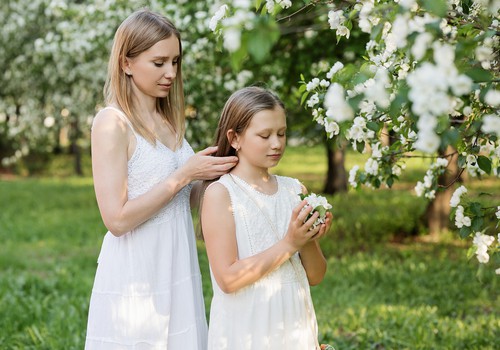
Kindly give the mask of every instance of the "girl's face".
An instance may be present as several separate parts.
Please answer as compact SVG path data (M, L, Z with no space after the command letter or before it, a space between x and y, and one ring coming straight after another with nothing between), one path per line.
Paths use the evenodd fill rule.
M127 58L124 69L126 74L130 75L134 88L146 95L156 98L162 98L167 96L175 79L177 72L180 53L179 42L175 35L172 35L168 38L160 41L134 58Z
M236 135L236 139L232 142L234 148L239 148L238 155L240 163L245 162L253 166L261 168L270 168L276 166L283 155L286 145L286 118L284 110L277 105L273 110L263 110L255 114L252 118L246 130L240 135Z

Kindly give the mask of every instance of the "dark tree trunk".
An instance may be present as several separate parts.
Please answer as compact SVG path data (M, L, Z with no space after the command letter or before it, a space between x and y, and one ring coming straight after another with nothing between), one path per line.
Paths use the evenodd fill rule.
M75 120L71 123L70 138L70 151L74 158L74 166L75 174L79 176L83 176L82 162L82 158L81 149L78 144L78 140L80 136L80 132L78 122L75 116Z
M326 142L327 158L327 162L328 166L327 175L323 192L327 194L333 194L347 191L347 175L344 163L345 159L345 153L344 148L341 148L332 142Z
M438 184L441 186L445 186L445 189L441 191L437 191L435 199L430 202L426 210L425 216L430 235L436 236L441 232L449 227L449 217L451 209L450 206L450 200L454 190L454 186L449 185L459 177L458 159L458 155L453 147L448 146L445 152L438 154L443 157L446 154L453 154L453 156L448 157L449 164L446 172L438 178Z

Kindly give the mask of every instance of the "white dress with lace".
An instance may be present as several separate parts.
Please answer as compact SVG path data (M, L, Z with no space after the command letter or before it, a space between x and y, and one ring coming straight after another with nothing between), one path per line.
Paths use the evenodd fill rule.
M145 350L167 349L172 350L206 350L207 327L195 238L189 203L191 186L186 186L164 207L154 217L119 238L109 232L105 235L98 261L98 265L90 302L85 350L120 350L124 349ZM173 151L159 142L154 146L134 132L137 141L135 151L128 163L128 198L132 199L141 195L166 178L193 155L193 150L185 140L180 148Z
M211 306L209 328L209 350L272 350L276 349L299 350L308 350L317 349L317 324L306 275L297 253L292 257L293 265L290 260L258 281L234 293L226 294L218 286L212 274L212 284L214 293ZM231 200L236 230L236 235L239 260L252 256L274 245L279 239L269 223L271 219L278 234L282 236L286 233L293 208L300 202L298 195L302 190L298 181L292 178L277 176L278 190L274 195L267 195L257 191L243 180L233 175L224 175L217 181L228 189Z

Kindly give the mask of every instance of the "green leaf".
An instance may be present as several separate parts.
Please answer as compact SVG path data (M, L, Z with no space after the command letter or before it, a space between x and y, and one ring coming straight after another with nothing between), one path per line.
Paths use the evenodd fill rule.
M270 21L263 23L259 20L259 26L253 30L248 33L248 39L247 44L248 52L253 59L258 63L262 63L268 56L272 48L280 36L279 29L275 22Z
M365 147L365 142L357 142L356 145L356 150L360 153L362 153L364 151Z
M443 0L423 0L423 4L422 4L425 9L431 13L437 15L435 16L444 17L446 14L448 9L447 2Z
M469 236L470 235L472 231L470 227L469 227L464 226L460 229L459 234L461 238L465 238Z
M482 216L482 207L481 203L477 202L471 202L469 207L470 211L475 215L473 216Z
M309 96L309 92L306 91L302 96L300 104L303 105L305 101L308 97Z
M458 165L460 168L464 168L466 165L466 156L465 156L461 154L458 157Z
M492 81L493 77L492 73L484 69L476 67L477 68L472 68L464 72L467 75L476 82L488 82Z
M380 39L380 35L381 37L384 22L378 24L372 28L370 35L370 39L375 41L379 41L377 40Z
M489 174L491 173L492 163L491 159L490 159L487 157L480 155L477 159L478 164L479 168L485 172L485 173Z
M374 132L378 132L379 131L381 127L378 123L371 121L370 121L366 124L368 129L374 131Z
M483 217L476 217L472 219L471 229L476 232L481 230L483 228L484 222Z
M477 246L475 245L471 245L473 246L470 246L467 252L467 259L469 260L473 257L477 250Z

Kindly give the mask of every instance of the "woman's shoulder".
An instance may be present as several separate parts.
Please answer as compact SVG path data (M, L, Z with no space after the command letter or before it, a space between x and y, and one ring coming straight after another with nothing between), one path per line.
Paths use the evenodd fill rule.
M131 128L130 124L123 113L116 108L112 107L107 107L102 109L94 116L92 124L92 132L105 133L109 135L124 135L128 133L130 128Z

